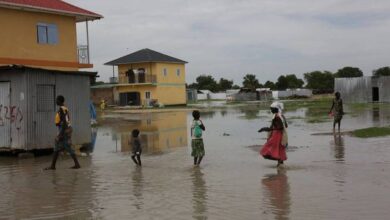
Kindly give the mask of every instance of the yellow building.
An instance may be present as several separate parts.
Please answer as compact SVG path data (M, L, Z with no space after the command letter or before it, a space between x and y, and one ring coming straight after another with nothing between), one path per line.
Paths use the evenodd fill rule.
M0 0L0 20L1 26L0 37L1 41L0 46L0 65L10 65L15 64L49 69L54 70L65 70L76 71L82 68L90 68L94 66L89 61L89 56L88 33L87 35L87 45L77 46L76 23L81 22L86 22L87 34L88 32L88 21L90 21L102 18L102 16L93 12L83 9L59 0L37 0L33 1L17 0Z
M115 103L123 106L127 105L140 106L152 106L157 104L170 105L186 105L185 70L185 65L187 62L158 52L148 49L143 49L138 51L106 63L106 65L118 66L118 84L113 85L113 95Z

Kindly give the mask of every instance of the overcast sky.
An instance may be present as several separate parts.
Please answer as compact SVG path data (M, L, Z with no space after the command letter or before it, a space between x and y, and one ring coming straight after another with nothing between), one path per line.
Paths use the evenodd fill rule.
M104 19L92 22L90 28L91 57L94 64L94 70L99 72L100 80L107 81L112 74L112 67L102 65L104 63L144 48L149 48L189 62L186 66L187 82L192 83L199 74L212 74L217 80L221 77L233 80L241 85L243 76L248 73L255 74L261 83L270 80L275 81L281 74L295 74L302 78L303 73L315 70L324 70L335 71L345 66L353 66L361 68L365 75L370 75L373 69L390 65L390 1L386 0L256 0L97 0L65 0L68 2L103 15ZM85 27L78 25L79 42L83 44Z

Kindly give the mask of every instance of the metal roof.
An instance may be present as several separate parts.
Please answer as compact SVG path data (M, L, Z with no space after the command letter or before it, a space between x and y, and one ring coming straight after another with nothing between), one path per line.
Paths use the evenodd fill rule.
M106 65L110 65L131 64L136 63L155 62L178 63L180 63L184 64L188 62L160 53L150 49L146 48L124 56L106 63L104 64Z
M97 76L97 72L79 71L71 71L55 70L39 68L31 67L20 65L3 65L5 66L0 66L0 74L2 70L38 70L53 73L67 74L78 75L84 75L96 77Z
M103 18L103 16L93 12L81 8L60 0L0 0L0 7L21 10L50 13L55 14L59 14L76 17L76 21L94 20L98 19Z

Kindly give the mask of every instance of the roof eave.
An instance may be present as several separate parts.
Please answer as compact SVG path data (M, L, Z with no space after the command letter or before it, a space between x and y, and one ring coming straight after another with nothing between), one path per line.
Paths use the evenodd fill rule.
M61 10L52 9L39 7L33 6L28 6L19 4L11 3L0 2L0 7L2 7L12 9L24 10L34 12L43 12L53 14L63 15L67 16L76 17L76 22L83 22L87 20L90 21L97 20L103 18L103 16L95 13L93 14L89 14L79 13L69 12Z
M167 63L182 64L186 64L189 62L185 61L181 62L163 61L142 61L132 62L118 63L111 61L103 64L105 65L114 66L130 64L147 63Z

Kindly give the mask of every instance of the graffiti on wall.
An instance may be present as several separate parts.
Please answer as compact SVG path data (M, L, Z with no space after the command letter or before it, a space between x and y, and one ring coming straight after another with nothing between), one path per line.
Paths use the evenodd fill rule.
M1 103L0 105L0 126L4 126L7 120L10 122L11 126L14 126L18 131L22 128L21 127L24 117L23 118L23 113L20 108L21 107L15 106L3 106Z

